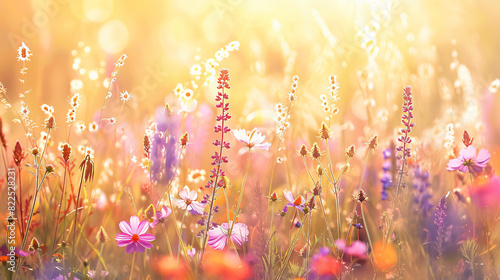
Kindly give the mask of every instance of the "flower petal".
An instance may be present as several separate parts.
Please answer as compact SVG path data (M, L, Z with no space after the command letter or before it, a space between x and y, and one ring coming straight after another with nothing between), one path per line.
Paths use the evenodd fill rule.
M245 130L243 129L235 129L237 130L232 130L233 134L233 135L236 139L237 140L244 143L248 144L249 140L248 141L248 136Z
M206 203L202 203L194 201L188 206L188 208L189 212L194 215L202 215L204 212L204 208L205 210Z
M138 227L137 234L140 235L145 234L147 232L149 224L147 220L143 220L139 225Z
M193 191L190 191L189 195L189 199L192 201L196 200L197 198L197 191L195 190L191 190Z
M213 248L217 250L223 250L227 241L227 236L223 233L219 227L211 229L208 233L209 239L207 243Z
M172 210L166 206L163 206L161 212L162 212L162 216L164 217L168 217L172 212Z
M119 223L119 227L121 231L128 234L133 235L134 233L131 228L128 222L124 221L122 221Z
M139 236L140 240L143 240L149 242L154 241L156 239L154 235L153 234L149 234L145 233L147 234L143 234Z
M460 166L463 166L463 161L462 161L459 159L452 159L448 162L447 166L447 170L449 171L453 171L459 169Z
M172 199L175 205L182 209L186 209L187 206L184 200L175 198L172 197Z
M481 149L478 154L475 160L475 163L482 165L486 165L486 164L489 160L490 159L490 155L488 151L484 149ZM486 166L482 166L483 168Z
M130 227L131 229L133 234L137 234L138 232L138 227L140 223L140 221L138 217L136 216L131 216L130 221Z
M248 239L249 231L247 226L245 224L241 223L236 223L233 227L233 229L231 235L231 239L237 244L241 246L244 243L249 240Z
M187 186L185 187L180 190L179 191L179 195L183 200L187 200L189 198L188 193L189 193L189 189Z
M287 192L285 188L283 191L284 196L289 202L293 204L294 203L294 199L292 194L291 191L289 191Z
M470 159L474 159L476 156L476 148L475 148L471 145L466 148L467 149L462 149L460 153L465 160Z
M148 249L150 249L154 246L149 242L144 240L139 240L138 243L142 246Z
M145 252L145 248L139 244L135 242L129 244L126 249L126 253L133 254L134 252L138 252L141 253Z
M271 144L272 143L266 142L264 143L258 144L253 147L257 148L267 150L270 148Z

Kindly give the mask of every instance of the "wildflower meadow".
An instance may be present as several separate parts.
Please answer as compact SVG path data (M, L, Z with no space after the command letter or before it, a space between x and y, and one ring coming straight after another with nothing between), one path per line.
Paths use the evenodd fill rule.
M360 0L347 1L181 0L122 1L114 0L0 0L0 181L1 203L0 280L126 279L321 280L334 279L500 279L500 114L495 108L500 107L499 8L498 1Z

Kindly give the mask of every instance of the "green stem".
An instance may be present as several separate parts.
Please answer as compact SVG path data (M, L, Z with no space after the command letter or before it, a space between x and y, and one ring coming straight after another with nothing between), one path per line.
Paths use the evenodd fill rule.
M172 250L169 238L167 229L165 225L165 223L162 224L165 231L166 238L167 244L168 249L170 256L173 256Z
M373 253L373 248L371 239L368 228L368 225L366 221L364 212L363 203L360 203L361 207L361 210L363 222L365 227L365 231L366 231L369 243L370 248ZM376 261L376 258L374 252L373 255L373 260Z
M41 181L36 190L33 202L32 207L28 221L25 234L21 245L21 249L23 249L26 242L29 231L29 230L33 215L36 202L37 196L43 183L43 182L47 176L48 175L46 171Z
M181 243L183 243L182 238L182 234L183 228L182 226L186 215L188 210L187 206L185 210L186 211L184 211L180 226L179 233L179 242L177 256L177 260L178 262L181 248Z
M129 279L130 280L132 280L132 277L134 268L135 256L136 252L134 252L133 255L132 263L131 268Z
M244 191L246 180L249 172L250 164L251 148L249 148L247 157L247 161L245 173L243 179L237 206L233 220L233 221L228 232L228 236L230 237L231 236L234 225L236 222L236 220L239 215L241 203ZM227 239L230 240L230 238Z
M303 222L306 216L307 215L304 215L300 222L301 224L299 230L294 237L293 241L290 244L290 246L287 251L285 256L285 260L279 271L277 276L276 276L275 280L282 279L282 276L284 272L288 265L289 259L293 251L293 247L294 247L301 232L303 227Z

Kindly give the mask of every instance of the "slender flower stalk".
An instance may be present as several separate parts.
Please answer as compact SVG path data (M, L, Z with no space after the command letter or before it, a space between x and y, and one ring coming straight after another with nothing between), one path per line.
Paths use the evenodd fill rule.
M133 272L134 268L135 256L136 252L134 252L133 255L132 261L130 274L129 279L130 280L132 280Z
M231 226L229 230L229 235L230 237L234 226L236 223L237 217L239 216L240 212L241 201L242 201L244 190L246 181L250 167L250 158L252 149L250 146L248 152L247 157L247 161L246 168L241 187L237 206Z
M203 235L202 242L202 249L200 255L200 263L202 263L208 238L208 233L212 225L212 220L214 212L213 210L216 197L216 193L219 187L223 185L221 178L226 175L225 174L221 167L222 163L228 163L227 156L223 156L223 149L230 149L230 144L224 140L224 135L230 131L230 128L225 125L225 122L231 118L228 112L229 104L225 102L229 97L227 93L225 93L225 89L230 89L228 82L230 79L228 69L221 69L217 88L221 92L218 92L215 101L220 102L215 106L223 111L216 117L216 121L221 122L221 124L214 127L214 133L221 133L221 139L214 142L214 146L219 147L219 152L216 152L212 157L213 161L211 165L216 166L211 172L210 178L211 178L206 187L209 188L213 188L212 193L206 226L206 229Z
M65 189L67 172L69 168L69 159L71 154L72 148L68 143L64 143L63 146L62 152L62 156L64 167L63 184L60 202L59 201L58 208L58 213L56 221L56 225L54 233L54 240L52 249L52 253L54 250L57 238L57 233L59 222L62 205L63 200L65 196Z
M35 155L35 159L36 179L36 187L35 196L33 202L32 208L26 229L24 237L22 242L21 249L24 248L25 243L28 235L35 206L38 193L40 190L44 180L52 171L53 173L53 169L52 165L50 171L46 169L46 170L40 183L39 180L39 176L41 164L46 148L47 150L48 141L50 136L50 132L53 127L54 126L50 127L47 127L47 132L45 144L41 155L39 160L37 162L37 155ZM15 159L17 158L15 155Z
M177 260L179 260L179 257L181 249L181 243L183 247L184 247L182 239L182 235L183 227L184 220L188 210L188 208L187 208L183 211L183 215L181 221L179 232L179 240L177 256Z
M408 136L411 131L411 128L415 125L412 122L413 117L412 110L413 112L412 96L411 87L408 86L404 88L403 95L403 104L402 108L403 112L402 117L402 122L405 127L400 131L403 135L398 138L398 140L401 144L395 149L399 152L402 152L402 155L398 155L397 158L401 161L401 165L399 169L399 178L396 190L396 197L400 196L399 195L399 191L400 187L404 187L403 180L404 171L407 161L407 159L411 156L409 147L407 149L407 144L411 143L412 139Z
M74 261L75 261L74 257L76 246L76 233L78 213L79 203L81 190L83 182L87 183L88 181L92 181L94 176L94 162L91 160L89 155L86 156L78 168L81 170L81 175L76 203L75 204L75 215L74 222L72 252L72 258L71 256L72 264L72 271L71 273L73 277L74 271Z

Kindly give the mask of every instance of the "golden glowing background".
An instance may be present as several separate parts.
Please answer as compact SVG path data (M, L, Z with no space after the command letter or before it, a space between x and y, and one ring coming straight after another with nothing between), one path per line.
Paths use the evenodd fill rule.
M372 107L372 114L377 115L380 109L392 116L393 110L385 101L398 100L402 86L411 85L419 98L414 102L426 105L433 113L425 124L431 124L443 111L439 101L440 80L443 76L453 84L455 78L450 70L452 51L456 50L460 62L467 66L473 76L475 88L486 88L498 75L499 65L496 53L500 46L496 30L498 23L498 5L493 1L332 1L252 1L234 0L198 1L177 1L45 0L41 1L2 1L2 17L0 21L0 56L2 60L0 76L11 97L20 91L18 82L20 63L16 62L15 51L22 41L26 42L35 55L28 65L29 73L26 80L31 92L28 102L32 107L44 103L55 105L70 96L70 82L75 79L83 81L84 87L79 90L87 101L101 98L105 92L102 82L112 70L112 65L123 52L130 56L118 79L119 88L136 94L134 110L140 116L163 104L178 83L187 83L193 78L188 72L192 65L208 58L231 41L240 41L240 49L224 60L219 67L230 67L234 90L231 101L245 112L263 109L272 111L271 104L286 96L291 75L298 75L301 79L299 94L302 98L301 102L310 101L312 106L326 90L328 76L336 74L341 85L341 104L345 105L354 100L351 106L342 108L341 115L352 113L361 120L366 120L359 92L358 70L370 72L375 82L369 98L376 100ZM374 40L367 45L380 50L370 63L369 54L373 50L364 48L360 32L364 28L374 32L365 40ZM423 82L420 77L430 67L430 78ZM213 86L200 92L211 99ZM77 70L72 69L76 57L82 60ZM63 119L62 110L56 110L56 118ZM149 80L153 72L160 73ZM498 119L492 114L488 120Z
M285 163L277 166L273 180L275 190L287 188L298 194L305 192L310 183L301 160L295 153L302 143L310 147L318 140L317 131L328 115L321 107L321 96L329 93L329 76L336 75L339 85L338 114L328 121L334 134L331 142L334 165L343 163L344 149L353 143L360 151L351 162L352 171L345 179L347 189L342 195L349 198L361 174L366 140L377 132L379 136L379 150L368 168L371 176L366 179L375 210L382 208L379 198L381 186L379 176L382 161L380 152L396 140L401 124L402 89L406 86L412 87L416 126L412 132L412 159L433 174L434 206L440 197L453 189L454 177L445 171L449 155L460 142L463 130L467 129L475 137L474 145L490 150L492 166L499 171L500 105L498 89L500 85L500 2L493 0L472 1L434 0L353 1L279 0L151 0L143 1L121 0L0 0L0 80L7 90L6 96L12 108L0 103L0 114L8 141L8 161L16 139L29 148L22 125L15 123L23 99L31 112L29 117L37 123L33 135L39 143L45 117L40 107L43 103L53 106L58 129L52 131L46 161L55 164L59 179L48 178L51 183L59 182L64 169L57 165L58 143L69 141L74 148L73 158L78 164L84 158L85 146L96 149L96 179L89 191L96 200L105 192L114 207L98 209L88 226L105 225L111 237L118 231L116 221L130 218L131 209L123 187L130 187L140 209L150 204L140 188L148 185L148 177L139 165L142 154L142 140L148 127L167 103L178 113L183 103L173 92L180 86L193 90L194 110L183 115L181 132L188 131L191 138L174 190L187 183L189 171L203 168L208 178L214 139L216 80L220 68L230 68L230 128L259 129L273 145L271 150L253 153L249 182L262 182L266 194L275 155ZM283 148L276 152L275 104L280 103L287 105L292 79L296 74L300 79ZM247 158L237 153L243 145L231 137L230 163L225 169L236 187L242 180ZM128 56L118 73L102 113L103 119L116 118L117 124L113 129L104 123L97 132L88 131L89 123L98 120L115 64L123 53ZM77 123L86 125L87 130L77 133L77 126L69 127L65 121L69 107L68 100L76 93L80 93L81 105L77 111ZM34 55L24 64L16 56L23 41ZM217 52L229 46L238 46L219 62ZM199 190L198 201L203 196L205 180L189 185ZM224 200L219 199L222 214L215 218L216 222L226 221ZM124 90L132 93L132 101L121 102L120 95ZM215 63L214 76L206 75L208 62ZM108 255L119 256L123 253L114 244ZM50 222L41 223L40 232L52 226ZM315 222L319 231L325 229L319 217ZM427 263L415 261L412 272ZM196 217L189 216L186 224L195 225ZM238 189L233 188L229 196L236 198ZM24 65L29 69L24 76L19 72ZM108 257L119 267L120 258ZM326 212L333 217L333 208L329 204ZM198 229L191 225L190 234L194 236ZM243 216L242 220L250 224L252 217ZM312 170L316 164L311 160L308 164ZM377 213L371 212L372 218L378 219Z

